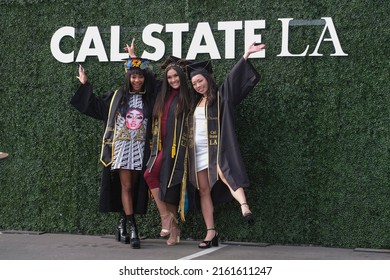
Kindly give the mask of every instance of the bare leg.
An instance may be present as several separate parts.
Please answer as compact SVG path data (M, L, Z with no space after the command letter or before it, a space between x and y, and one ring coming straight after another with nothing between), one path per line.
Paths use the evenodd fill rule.
M218 165L218 174L220 178L229 189L233 197L240 203L241 207L242 214L244 215L251 212L247 203L246 196L243 188L241 187L234 191L228 183L221 170Z
M172 222L174 215L177 211L176 206L168 204L161 200L159 195L160 189L160 173L162 162L162 157L163 153L161 150L157 156L157 157L152 170L151 171L145 170L144 177L148 185L153 196L158 210L160 215L161 219L162 228L160 232L160 236L164 237L170 234Z
M161 217L162 217L168 214L167 204L160 199L159 194L159 188L150 189L150 191L151 191L156 204L156 205ZM163 228L167 228L165 227L163 226Z
M173 214L175 214L177 211L177 206L172 204L167 203L161 200L159 196L159 189L157 188L153 189L150 189L154 198L156 205L161 216L172 213Z
M169 214L168 214L170 218L169 223L170 230L170 234L169 238L166 243L170 246L174 245L180 242L180 230L176 216L177 216L178 207L175 205L167 203L164 204L166 204L166 208Z
M214 209L211 197L211 191L208 179L208 169L204 169L196 174L198 175L199 189L201 209L206 226L207 229L214 229L214 217L213 215ZM207 230L206 236L204 240L208 241L212 239L216 234L215 230ZM204 243L199 244L204 246Z
M123 206L123 210L126 215L126 222L129 226L129 230L130 246L135 249L140 248L140 241L134 215L133 200L133 193L134 185L137 180L139 175L139 171L136 171L120 169L119 173L121 184L121 197Z
M155 202L161 218L162 228L161 233L160 231L160 236L166 236L170 234L172 224L177 212L177 206L167 203L161 200L159 196L159 188L153 188L155 189L150 189L154 198Z
M121 169L120 168L119 173L121 184L121 196L123 207L123 209L126 215L130 215L134 213L133 206L133 190L134 184L136 181L139 175L137 171L127 170Z

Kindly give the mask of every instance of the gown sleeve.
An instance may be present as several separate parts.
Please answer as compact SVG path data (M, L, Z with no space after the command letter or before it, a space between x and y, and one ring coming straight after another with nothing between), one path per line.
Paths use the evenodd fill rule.
M231 70L223 83L220 88L220 94L230 102L235 106L239 104L250 92L259 81L260 79L260 75L249 60L246 60L242 57L235 65Z
M109 92L102 96L95 96L92 89L92 85L88 82L80 86L72 98L70 104L76 108L81 113L96 119L105 121L107 118L110 102L111 99L114 92Z

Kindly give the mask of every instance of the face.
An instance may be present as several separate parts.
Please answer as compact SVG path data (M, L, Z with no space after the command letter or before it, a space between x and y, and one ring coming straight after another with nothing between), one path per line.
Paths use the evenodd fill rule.
M206 78L201 74L198 74L191 78L192 85L195 91L203 95L207 95L208 87L208 82Z
M143 114L141 111L134 109L130 109L126 114L126 127L132 130L140 129L138 128L141 126L143 119Z
M139 74L131 74L130 77L130 82L132 89L135 92L137 92L141 91L144 84L145 78L143 75Z
M170 69L169 71L168 69L166 76L168 84L174 89L176 89L180 88L180 78L176 70L172 69Z

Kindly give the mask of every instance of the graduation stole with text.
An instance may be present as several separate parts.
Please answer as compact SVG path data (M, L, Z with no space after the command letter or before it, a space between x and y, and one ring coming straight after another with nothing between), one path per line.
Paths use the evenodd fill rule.
M217 94L217 98L211 106L206 107L207 130L208 140L209 162L209 177L210 187L212 187L218 179L217 165L219 161L220 141L220 95L218 90Z

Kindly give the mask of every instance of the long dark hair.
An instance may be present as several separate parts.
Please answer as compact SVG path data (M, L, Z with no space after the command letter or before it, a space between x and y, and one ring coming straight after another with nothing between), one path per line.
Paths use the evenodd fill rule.
M207 72L199 74L201 75L207 80L208 84L207 106L211 106L217 98L218 88L216 83L213 77L210 73ZM195 109L198 103L202 97L202 95L196 92L196 91L192 86L192 89L195 94L195 98L193 98L191 105L191 111L192 113Z
M130 95L130 91L131 93L132 89L130 81L130 76L134 74L142 75L145 78L144 83L141 90L145 92L144 96L147 96L152 94L154 89L153 90L154 82L154 73L147 69L143 70L138 68L134 68L136 69L128 70L126 73L124 79L123 94L122 98L121 103L123 106L122 107L127 105L129 101ZM121 114L125 113L122 109Z
M165 70L160 92L157 96L155 104L153 111L153 116L156 118L162 115L164 109L164 105L169 93L172 89L167 80L167 72L172 69L176 71L179 77L180 81L180 86L177 105L175 112L176 117L179 114L184 113L184 115L188 113L191 101L191 96L188 84L186 75L180 67L176 65L169 65Z

